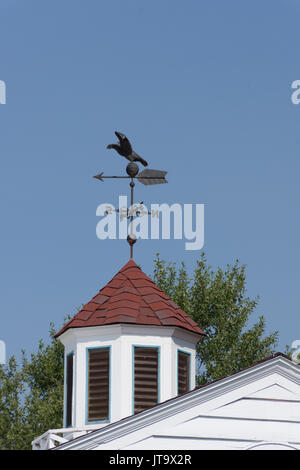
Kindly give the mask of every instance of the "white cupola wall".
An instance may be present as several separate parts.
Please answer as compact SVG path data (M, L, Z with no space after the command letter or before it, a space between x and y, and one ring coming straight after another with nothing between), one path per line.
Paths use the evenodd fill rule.
M203 333L195 322L162 292L149 277L144 274L134 261L130 260L108 284L71 320L56 335L65 346L64 428L70 428L70 437L75 437L82 432L102 427L143 410L195 388L196 345Z

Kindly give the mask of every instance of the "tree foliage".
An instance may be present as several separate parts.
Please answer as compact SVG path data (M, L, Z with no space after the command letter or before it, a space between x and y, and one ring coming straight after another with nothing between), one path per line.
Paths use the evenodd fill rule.
M23 447L25 435L25 422L22 403L21 403L24 390L24 383L22 377L22 372L19 371L15 358L12 356L6 366L0 366L0 450L9 450L22 449Z
M40 340L37 352L32 353L29 360L23 350L21 363L18 367L15 357L11 357L7 365L0 368L0 450L7 450L31 449L32 440L52 428L61 428L63 419L63 360L64 354L63 345L58 341L54 339L55 328L51 323L50 328L50 343L46 345Z
M259 316L258 321L249 327L249 323L258 304L258 298L250 299L246 294L246 280L245 265L240 265L238 259L233 266L227 265L226 269L219 268L215 271L207 264L206 255L202 254L191 277L187 273L184 263L177 269L174 263L167 263L157 255L154 264L154 281L166 294L197 322L200 327L207 335L199 341L197 348L198 366L198 384L204 384L210 381L216 380L249 366L273 353L277 343L278 331L264 337L265 321L263 316Z

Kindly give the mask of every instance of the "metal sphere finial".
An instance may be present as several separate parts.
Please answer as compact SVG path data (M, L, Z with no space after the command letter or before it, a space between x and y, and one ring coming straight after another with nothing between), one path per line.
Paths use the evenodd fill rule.
M135 235L133 234L127 236L127 241L130 246L134 245L135 244L137 240Z
M132 178L133 178L138 174L139 170L139 168L137 164L133 162L131 162L127 165L126 170L127 174Z
M131 234L127 236L127 241L130 247L130 257L132 260L133 256L133 246L136 242L137 241L136 237L132 232Z

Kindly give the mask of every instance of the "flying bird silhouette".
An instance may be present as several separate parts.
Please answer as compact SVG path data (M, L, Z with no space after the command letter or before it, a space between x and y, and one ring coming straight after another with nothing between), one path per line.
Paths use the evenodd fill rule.
M107 146L108 149L112 149L116 150L119 154L120 155L128 159L129 161L134 162L139 162L143 165L146 166L149 164L133 150L129 140L125 135L119 132L115 131L115 134L119 140L119 143L115 144L111 144Z

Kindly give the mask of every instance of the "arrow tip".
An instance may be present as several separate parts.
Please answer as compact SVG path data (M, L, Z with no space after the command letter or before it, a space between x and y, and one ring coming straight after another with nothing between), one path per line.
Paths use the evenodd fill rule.
M102 177L104 173L103 171L102 173L101 173L97 175L93 176L93 178L97 179L103 182L104 181Z

